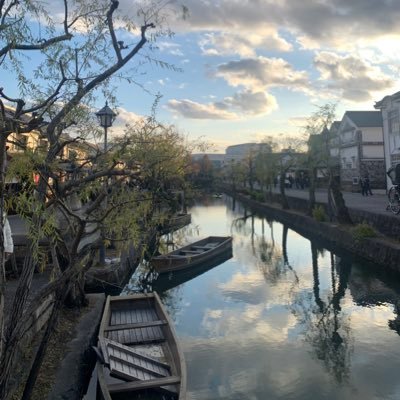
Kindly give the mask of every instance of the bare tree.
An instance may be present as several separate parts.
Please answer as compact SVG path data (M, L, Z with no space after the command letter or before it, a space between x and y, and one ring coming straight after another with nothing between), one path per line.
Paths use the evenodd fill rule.
M66 145L63 134L67 128L78 125L75 141L93 131L88 114L95 99L96 90L100 90L114 101L112 94L114 78L135 84L135 74L145 63L153 62L162 67L174 69L172 65L160 61L145 52L158 37L172 34L166 24L169 11L169 2L153 1L148 8L137 6L135 19L127 17L127 12L120 12L118 0L92 2L87 0L80 1L66 0L52 3L48 10L39 2L7 0L0 0L0 67L3 73L18 84L17 89L12 85L0 88L0 165L4 166L5 149L7 140L11 134L40 130L49 144L47 151L37 158L32 155L30 167L38 173L40 178L35 199L25 199L25 205L31 205L25 215L30 225L29 246L31 256L25 260L11 313L5 322L4 307L5 273L3 244L0 248L1 257L0 272L0 399L6 399L10 396L9 381L15 359L15 351L24 332L24 316L29 315L37 304L51 293L63 293L54 297L53 313L56 313L66 294L81 277L92 254L90 247L82 246L81 240L91 227L102 225L110 217L114 210L126 204L149 204L144 194L134 190L126 191L126 179L140 181L138 170L121 164L120 154L96 154L86 165L97 166L78 185L77 180L65 182L58 178L60 155ZM50 233L54 233L53 249L64 254L65 265L61 265L56 278L38 294L27 308L27 300L33 276L33 266L39 253L39 238ZM71 209L68 199L83 192L94 194L94 201L83 216ZM5 171L2 166L0 177L0 215L3 216ZM66 223L67 230L61 235L56 222L60 214ZM105 180L113 179L113 190L110 195L106 185L100 184ZM101 207L106 197L112 198L107 208ZM124 43L120 38L130 36L132 43ZM64 245L69 234L72 238L67 249ZM150 45L146 46L149 41L148 34L151 30ZM113 203L118 194L119 203ZM129 63L135 68L127 70ZM24 396L29 397L29 387Z
M307 121L305 129L308 144L307 163L310 173L310 184L309 191L310 195L309 210L310 215L315 206L315 184L317 169L322 172L327 176L328 184L328 200L329 214L334 216L339 222L348 224L352 223L350 216L341 192L339 184L333 173L334 169L330 152L330 145L335 134L332 130L328 129L333 123L335 119L335 115L336 105L329 103L322 106L318 107L317 111L313 113Z

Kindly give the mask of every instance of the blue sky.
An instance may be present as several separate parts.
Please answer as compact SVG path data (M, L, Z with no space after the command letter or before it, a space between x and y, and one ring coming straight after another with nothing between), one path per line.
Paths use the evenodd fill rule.
M169 25L176 35L171 38L160 38L151 56L180 68L183 72L177 72L151 64L145 64L134 78L150 92L163 94L158 109L158 117L162 122L176 124L182 133L193 139L202 138L215 144L214 151L223 151L227 145L260 140L267 135L295 134L301 131L301 125L317 106L330 102L337 102L337 118L341 119L345 110L372 110L375 102L399 90L400 46L398 23L400 19L400 1L387 0L184 0L190 14L185 21L177 17L178 13L170 12ZM136 115L149 115L154 97L138 86L121 83L114 93L119 101L115 132L119 132L125 123L134 120ZM135 18L136 4L150 3L150 0L119 0L118 15L130 15ZM117 36L128 44L134 44L137 38L118 31ZM179 4L167 1L167 12ZM97 107L103 107L105 99L99 95ZM52 2L50 7L58 7Z
M266 135L296 134L304 120L320 105L329 102L337 102L337 116L340 120L345 110L373 110L374 102L399 90L398 77L400 61L400 48L397 22L400 16L400 2L363 0L250 0L246 1L226 0L209 1L203 0L190 0L186 2L190 15L186 21L173 22L170 26L178 32L172 39L159 41L158 57L184 69L181 73L151 67L142 78L148 89L163 94L159 110L160 120L174 123L191 138L203 137L216 145L215 150L223 150L227 145L260 140ZM135 93L120 89L121 106L137 114L146 113L151 101L151 97L135 89Z

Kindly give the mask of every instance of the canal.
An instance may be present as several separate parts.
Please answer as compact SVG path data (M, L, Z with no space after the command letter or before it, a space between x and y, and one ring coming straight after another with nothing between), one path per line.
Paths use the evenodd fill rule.
M398 378L400 362L400 278L381 272L372 266L338 252L330 251L265 216L255 215L225 195L222 199L205 199L191 208L192 224L173 235L176 241L190 242L209 235L233 235L233 257L204 272L177 278L171 275L164 279L153 282L142 268L137 271L126 289L128 293L140 287L162 291L161 296L173 320L184 350L188 371L188 400L219 399L270 399L400 399L400 382Z

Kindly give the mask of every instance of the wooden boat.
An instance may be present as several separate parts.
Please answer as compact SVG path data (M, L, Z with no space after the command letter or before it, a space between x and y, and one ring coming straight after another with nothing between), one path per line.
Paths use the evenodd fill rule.
M98 387L96 399L106 400L144 398L159 399L186 399L186 368L182 351L176 336L172 323L156 293L122 296L108 296L105 307L99 331L98 355L97 370Z
M200 264L183 269L174 271L169 273L165 273L159 274L157 278L151 282L151 286L152 290L160 293L164 292L189 281L201 275L215 267L223 263L232 258L232 249L227 249L222 253L217 255L211 259L203 262Z
M157 256L152 258L151 261L152 266L160 273L174 271L196 266L206 262L226 251L232 248L232 237L228 236L228 237L211 236L164 255Z

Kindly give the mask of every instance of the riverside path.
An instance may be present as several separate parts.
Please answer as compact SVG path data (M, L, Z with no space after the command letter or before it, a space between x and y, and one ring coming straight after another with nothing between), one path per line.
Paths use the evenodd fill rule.
M349 208L358 209L377 214L381 214L387 216L392 216L395 218L400 218L400 214L397 216L387 209L388 199L384 190L375 190L372 196L362 196L361 193L347 192L342 192L346 205ZM308 189L293 189L287 188L284 193L289 197L293 197L305 199L309 199L309 194ZM327 189L316 189L316 201L320 203L327 203ZM278 187L273 190L274 193L279 193Z

